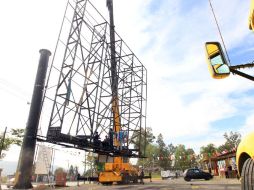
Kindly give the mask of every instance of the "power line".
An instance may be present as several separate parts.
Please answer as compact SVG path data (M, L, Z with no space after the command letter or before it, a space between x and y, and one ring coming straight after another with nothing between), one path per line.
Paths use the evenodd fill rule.
M210 7L212 11L214 19L215 20L218 31L223 44L223 46L225 50L226 55L228 60L229 65L231 66L231 64L228 54L225 43L224 44L224 40L219 26L215 13L212 5L211 0L209 0Z
M20 99L24 100L28 103L29 103L28 99L27 96L28 98L28 93L24 91L24 90L12 83L2 78L0 78L0 90L4 90L3 91L12 95Z

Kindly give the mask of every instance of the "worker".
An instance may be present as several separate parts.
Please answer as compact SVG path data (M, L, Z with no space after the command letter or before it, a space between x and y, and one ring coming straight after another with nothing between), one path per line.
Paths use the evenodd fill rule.
M119 131L118 134L118 140L120 143L119 151L120 150L122 150L122 144L124 143L123 139L124 141L124 132L123 131Z
M178 172L176 170L175 175L176 180L178 177Z
M106 135L102 143L103 146L106 150L108 148L110 143L109 144L109 139L107 135Z
M123 179L124 176L125 178L126 172L125 168L122 168L120 172Z
M140 173L140 184L143 184L144 186L144 179L143 181L144 175L144 173L143 168Z
M95 146L100 146L100 139L99 141L100 138L98 133L96 130L94 137L94 142Z
M149 174L150 182L152 182L152 171L150 169Z
M80 174L78 172L77 177L77 186L79 186Z

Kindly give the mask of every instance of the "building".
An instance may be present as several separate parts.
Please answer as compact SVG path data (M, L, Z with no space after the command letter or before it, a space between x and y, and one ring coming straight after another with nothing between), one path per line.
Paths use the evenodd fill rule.
M236 178L237 176L236 156L236 150L231 150L233 151L223 151L222 153L218 153L214 154L210 159L208 156L204 156L203 161L204 162L206 167L205 169L209 170L209 168L211 168L211 172L215 175L213 176L219 176L223 178Z

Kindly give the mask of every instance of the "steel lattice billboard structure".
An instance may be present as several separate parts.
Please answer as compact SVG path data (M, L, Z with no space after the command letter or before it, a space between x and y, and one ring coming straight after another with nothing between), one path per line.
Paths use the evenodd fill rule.
M110 58L111 60L110 43L110 25L96 9L89 0L74 1L70 0L66 9L62 27L50 71L45 94L44 105L44 110L50 110L47 120L42 123L48 126L46 141L71 147L83 149L91 149L96 152L119 155L119 151L108 151L102 147L94 146L93 141L93 137L96 131L98 132L102 142L108 133L109 128L113 128L112 115L112 90L111 86L112 82ZM143 151L141 145L145 143L146 120L147 80L147 70L118 34L115 32L115 55L117 75L117 85L121 126L121 130L128 134L124 146L129 151L131 156L142 156Z

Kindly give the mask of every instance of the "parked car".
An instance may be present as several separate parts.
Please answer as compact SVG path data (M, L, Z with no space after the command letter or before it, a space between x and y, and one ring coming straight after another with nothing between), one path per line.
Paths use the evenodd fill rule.
M183 174L185 182L186 181L190 181L192 179L202 179L209 180L213 178L213 177L210 173L202 171L202 170L196 168L193 168L185 170L184 174Z
M177 175L175 171L165 170L166 171L161 171L161 176L162 180L172 178L170 179L175 178L176 178Z

